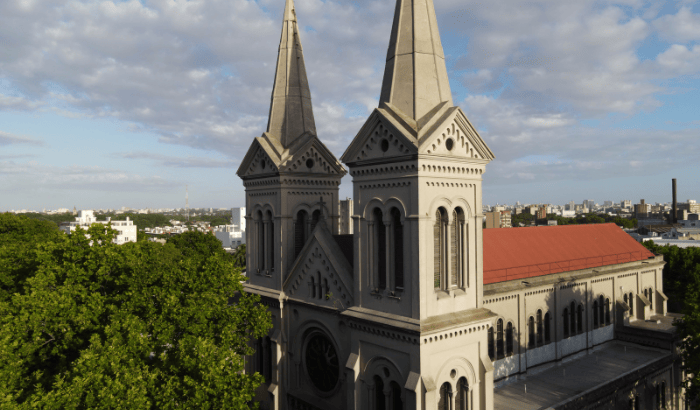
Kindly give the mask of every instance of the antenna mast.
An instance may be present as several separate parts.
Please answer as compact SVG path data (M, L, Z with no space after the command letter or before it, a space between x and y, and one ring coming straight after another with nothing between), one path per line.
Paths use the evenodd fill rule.
M188 187L186 184L186 204L187 220L189 223L189 211L188 194Z

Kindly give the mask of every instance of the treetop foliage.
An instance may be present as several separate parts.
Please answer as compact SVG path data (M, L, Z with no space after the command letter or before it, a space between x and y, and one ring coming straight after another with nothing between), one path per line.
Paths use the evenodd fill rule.
M259 296L244 293L241 282L245 279L229 257L208 245L213 236L194 232L164 245L145 241L116 245L111 242L117 232L99 224L67 236L42 222L6 214L0 214L0 385L0 408L134 408L138 409L225 408L246 409L263 376L242 374L244 356L254 353L247 343L251 338L266 335L270 325L269 312L258 303ZM20 267L11 267L13 253L23 249L26 260ZM232 295L238 295L235 304L228 304Z

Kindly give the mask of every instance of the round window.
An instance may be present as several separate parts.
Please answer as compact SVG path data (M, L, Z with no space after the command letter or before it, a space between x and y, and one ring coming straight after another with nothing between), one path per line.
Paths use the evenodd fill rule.
M324 335L320 334L316 334L311 337L306 346L305 357L305 362L307 373L314 386L319 390L326 393L332 391L337 385L339 378L339 365L337 353L331 341Z
M313 159L308 159L306 162L306 166L309 168L313 168L314 164L314 163Z
M453 139L450 138L445 141L447 150L450 151L453 149L453 143L454 145Z
M387 139L383 139L381 142L381 149L384 153L385 152L389 149L389 142Z

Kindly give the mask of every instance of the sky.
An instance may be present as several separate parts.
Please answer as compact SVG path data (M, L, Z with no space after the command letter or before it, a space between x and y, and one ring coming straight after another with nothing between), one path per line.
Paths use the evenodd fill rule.
M184 208L187 185L190 207L236 207L245 205L244 187L235 173L252 140L265 132L285 0L146 0L112 1L1 0L0 5L0 212L11 209ZM700 1L434 0L454 102L461 107L496 157L483 174L483 203L580 203L585 199L666 202L671 200L671 178L677 178L679 201L700 197ZM295 0L319 139L339 158L377 104L395 4L394 0ZM339 196L352 197L351 176L343 178Z

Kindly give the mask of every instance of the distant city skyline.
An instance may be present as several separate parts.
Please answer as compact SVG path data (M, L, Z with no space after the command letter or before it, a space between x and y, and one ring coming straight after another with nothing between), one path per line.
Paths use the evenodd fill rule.
M0 38L4 38L0 64L0 209L101 209L113 207L152 208L185 207L185 185L189 186L190 207L244 207L244 186L235 173L250 142L265 130L284 2L279 0L190 1L185 5L147 1L65 2L6 0L0 3ZM671 178L678 178L678 199L700 199L700 92L700 3L696 1L631 2L626 0L565 2L553 7L545 0L524 3L508 0L486 3L474 0L442 0L435 3L455 103L460 106L496 156L484 175L483 203L582 203L583 199L669 202ZM394 6L393 2L330 0L322 2L295 0L319 137L339 158L378 100ZM351 177L343 178L340 197L352 197Z

